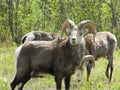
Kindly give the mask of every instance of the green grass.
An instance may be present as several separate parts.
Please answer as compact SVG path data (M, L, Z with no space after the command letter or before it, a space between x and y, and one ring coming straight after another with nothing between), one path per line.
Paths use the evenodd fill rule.
M101 58L97 61L96 62L96 67L92 70L89 83L86 80L86 69L83 76L82 82L78 83L76 80L76 76L74 75L72 76L71 81L71 90L120 90L120 50L116 50L114 54L114 66L113 79L113 83L108 83L108 78L106 78L105 73L106 68L107 64L107 60L103 58ZM13 44L9 44L11 45L0 45L0 90L10 90L10 86L9 85L11 81L12 80L15 73L14 55L14 51L18 47ZM55 90L55 86L54 77L52 76L47 76L49 77L41 78L33 78L24 86L24 90ZM64 90L64 82L62 85L63 89Z

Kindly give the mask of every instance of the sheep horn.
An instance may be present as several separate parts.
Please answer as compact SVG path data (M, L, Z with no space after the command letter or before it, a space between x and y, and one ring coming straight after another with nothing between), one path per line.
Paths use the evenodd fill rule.
M78 29L81 30L83 30L87 28L93 33L93 42L95 42L95 36L97 32L95 25L93 24L94 23L89 20L83 20L85 21L81 21L78 25Z
M80 64L79 69L83 71L84 67L84 65L87 61L91 61L92 62L92 66L94 69L95 65L95 60L94 56L90 55L85 55L81 60Z
M61 38L62 38L65 31L66 29L66 32L69 36L70 33L70 29L71 30L74 28L75 24L72 20L68 19L67 19L63 22L62 27L61 34Z

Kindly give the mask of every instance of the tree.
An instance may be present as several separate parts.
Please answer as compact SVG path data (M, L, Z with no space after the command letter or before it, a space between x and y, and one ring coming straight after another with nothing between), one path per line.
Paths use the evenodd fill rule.
M120 8L118 8L120 4L120 2L117 0L0 0L0 35L0 41L2 42L10 38L11 39L18 44L19 44L22 36L28 32L36 30L40 30L49 32L53 32L59 33L61 29L61 24L62 24L64 20L68 18L72 20L77 24L81 21L87 19L88 19L94 22L99 32L100 31L109 31L115 34L118 40L118 46L120 46L120 32L119 34L120 25L119 27L120 21Z

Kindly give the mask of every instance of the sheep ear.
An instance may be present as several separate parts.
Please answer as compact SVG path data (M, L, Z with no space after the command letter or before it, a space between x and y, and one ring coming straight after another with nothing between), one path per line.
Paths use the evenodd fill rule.
M71 30L68 28L65 30L67 34L70 34Z
M85 36L89 31L89 29L87 28L83 30Z
M67 33L68 36L73 28L74 28L75 24L72 20L68 19L67 19L63 22L62 26L61 35L61 39L62 37L65 31L66 34Z

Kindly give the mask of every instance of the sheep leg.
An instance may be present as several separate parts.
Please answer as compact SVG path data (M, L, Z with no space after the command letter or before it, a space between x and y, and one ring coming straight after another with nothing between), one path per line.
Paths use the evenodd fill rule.
M113 68L113 64L111 67L110 78L110 82L112 82L112 76Z
M106 71L106 77L109 78L109 71L110 63L108 63Z
M113 68L113 56L111 56L110 61L110 82L112 82L112 78Z
M109 55L108 58L108 63L106 71L106 75L109 79L109 75L110 77L109 81L111 82L112 80L113 66L113 55ZM109 73L109 69L110 71L110 76Z
M18 90L23 90L23 88L25 84L29 79L30 81L31 75L29 74L27 74L22 80Z
M14 90L17 85L18 85L18 90L22 90L24 85L31 77L30 73L29 75L27 75L23 78L19 78L18 79L17 74L14 79L11 83L10 85L12 90Z
M89 81L90 73L91 73L92 65L90 61L86 66L87 76L87 81Z
M56 90L61 90L62 78L55 76L56 88Z
M111 63L110 68L110 81L108 82L112 82L112 78L113 68L113 63Z
M70 85L71 75L65 78L65 90L69 90L70 89Z
M17 80L17 76L15 74L15 77L11 83L10 85L12 90L14 90L17 85L19 84L19 80Z

